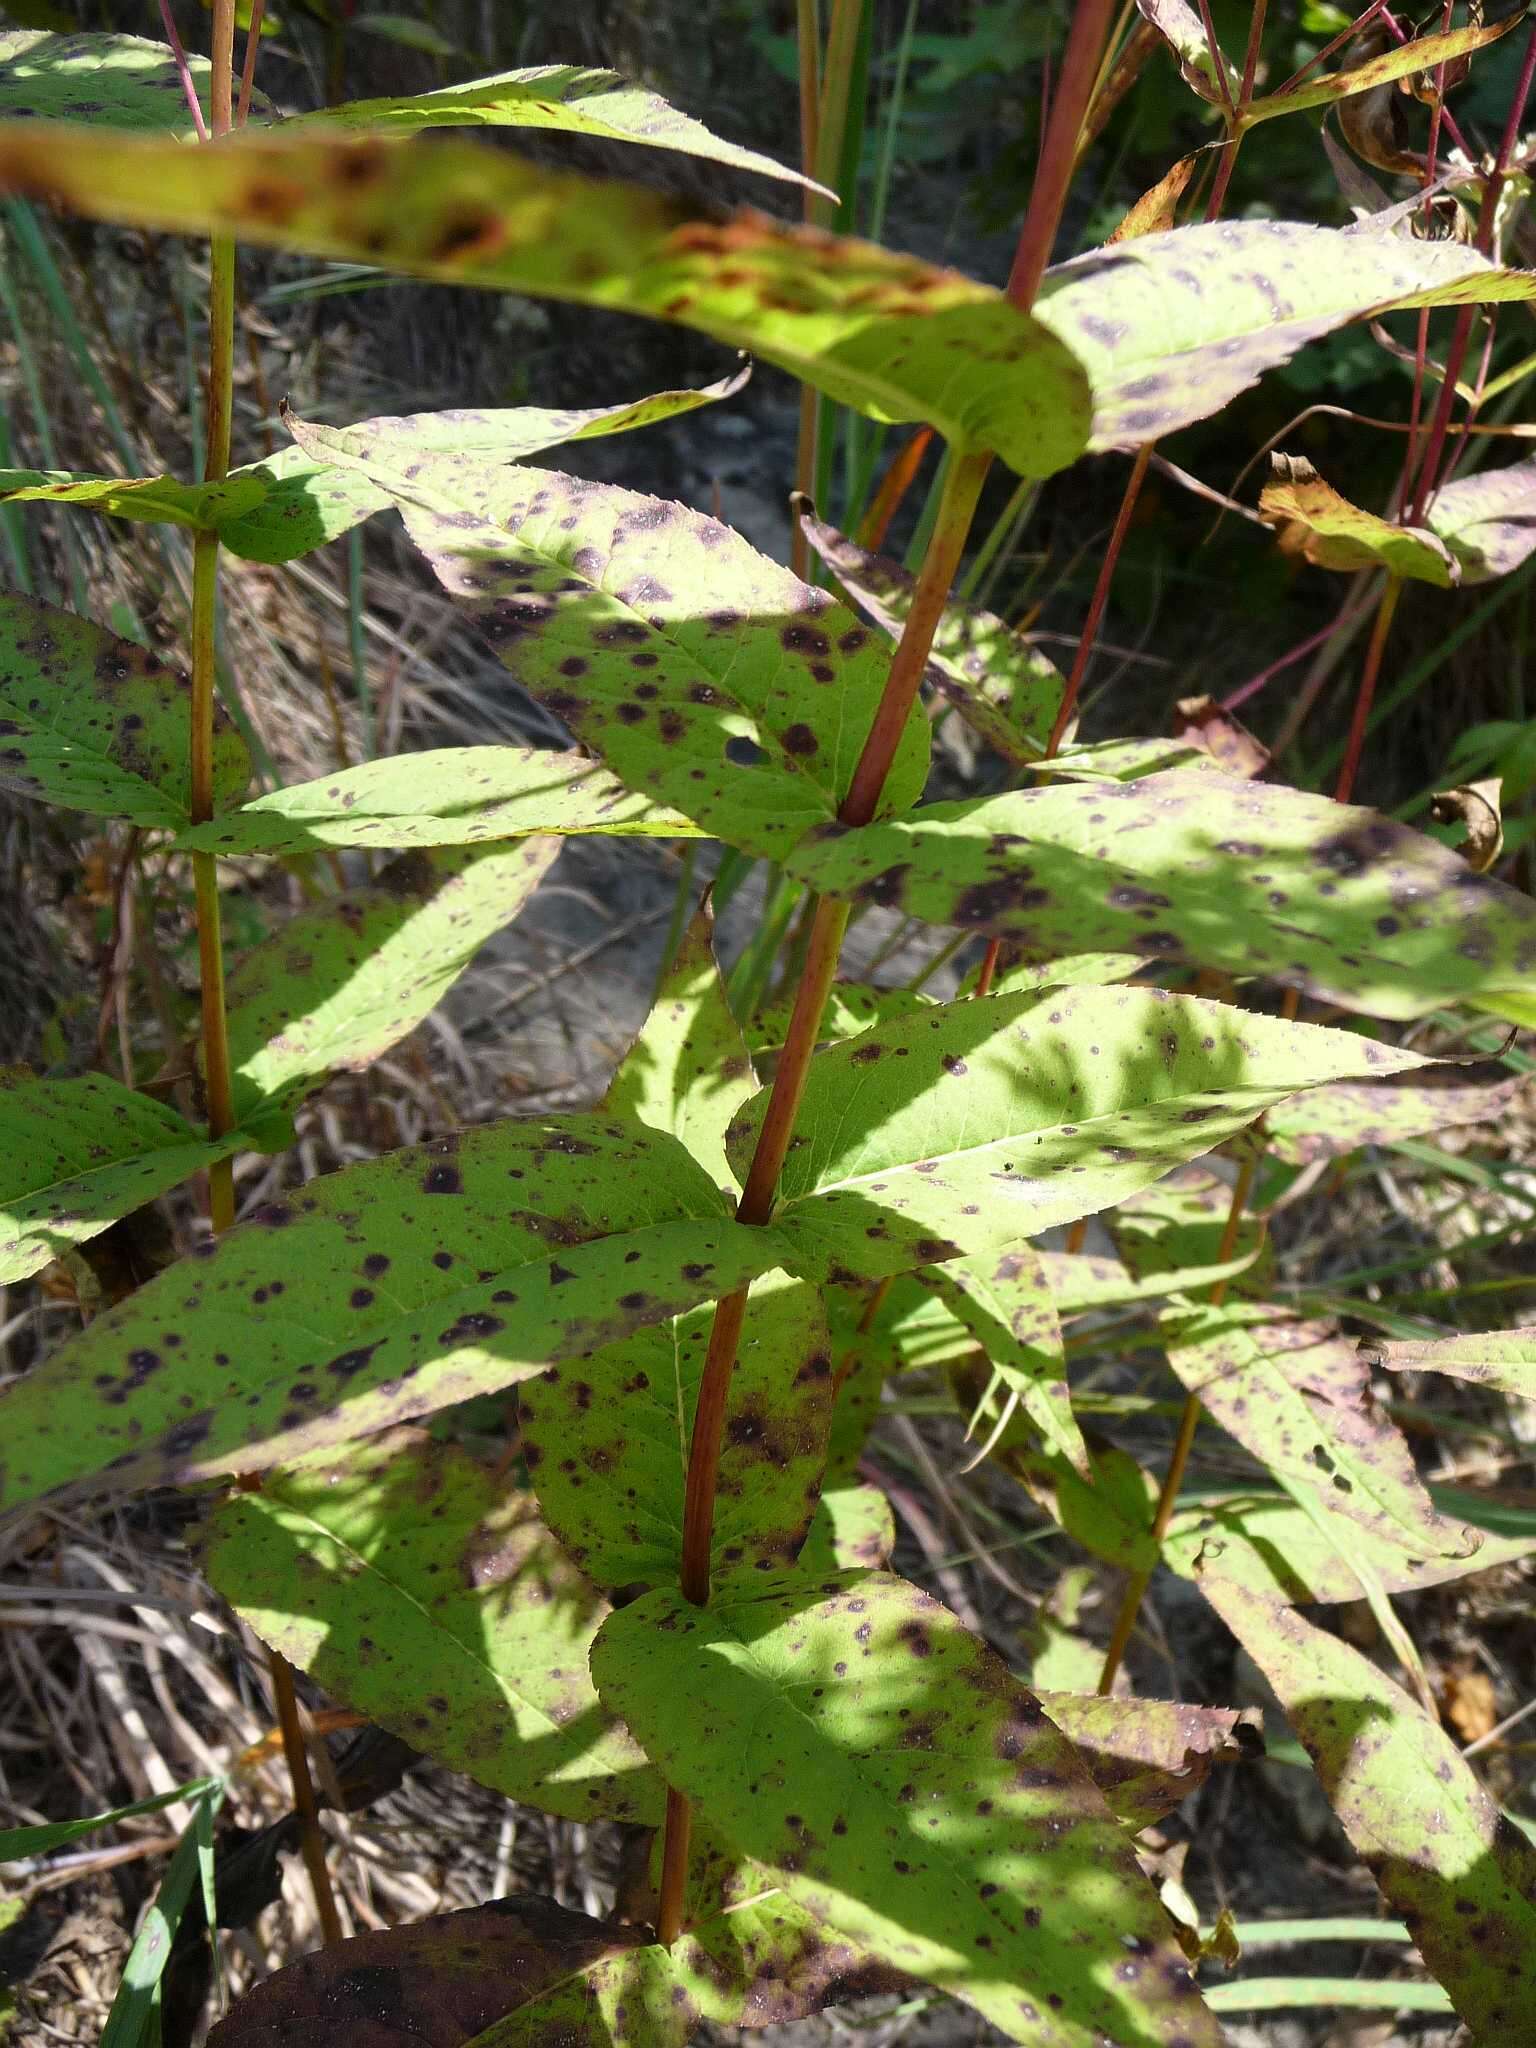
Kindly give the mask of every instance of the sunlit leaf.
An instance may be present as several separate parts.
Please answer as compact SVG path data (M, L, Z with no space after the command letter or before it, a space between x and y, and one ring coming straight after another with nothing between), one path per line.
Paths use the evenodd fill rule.
M197 133L173 52L164 44L127 34L55 34L25 28L0 30L0 119L89 120L94 126L142 131L191 140ZM208 59L189 53L187 63L206 117L211 69Z
M133 521L174 524L186 528L217 527L226 519L249 516L266 495L266 485L252 474L212 483L188 484L168 476L124 479L70 472L0 469L0 501L30 501L74 505Z
M1523 9L1516 9L1502 19L1486 26L1479 21L1440 33L1418 37L1344 69L1305 81L1302 85L1250 101L1243 110L1242 121L1245 127L1294 112L1308 110L1376 89L1416 73L1433 74L1440 64L1451 65L1502 37L1523 18Z
M1230 1764L1258 1751L1261 1744L1237 1739L1238 1711L1150 1699L1117 1699L1088 1694L1036 1689L1035 1696L1051 1721L1067 1737L1116 1816L1137 1829L1166 1817L1205 1782L1214 1764Z
M488 938L516 917L560 851L559 839L535 836L506 849L444 849L400 855L373 882L296 913L280 930L245 956L229 977L226 998L236 1114L243 1120L292 1105L335 1070L359 1071L408 1034L434 1009Z
M1536 1847L1506 1820L1450 1739L1375 1663L1294 1612L1217 1579L1204 1590L1272 1685L1295 1732L1308 1750L1335 1813L1388 1900L1406 1921L1412 1940L1483 2048L1517 2048L1529 2038L1531 2006L1536 1993Z
M1519 463L1458 478L1439 490L1426 508L1425 523L1445 543L1460 565L1462 583L1469 585L1508 575L1528 559L1536 545L1536 459L1535 455Z
M923 993L900 988L884 988L866 984L838 982L831 989L819 1026L821 1042L830 1042L854 1036L880 1022L930 1007L933 999ZM793 1011L792 997L769 1004L755 1014L746 1028L746 1039L755 1052L776 1050L784 1044Z
M187 822L190 796L189 677L168 667L139 645L119 638L86 619L14 593L0 597L0 788L69 808L128 820L142 826L174 828ZM244 744L221 714L214 735L214 783L216 804L228 804L243 792L250 770Z
M873 1484L861 1483L823 1489L799 1561L803 1572L821 1574L846 1569L882 1569L889 1564L896 1537L894 1515L888 1498Z
M488 1125L335 1172L254 1211L249 1220L139 1289L0 1395L0 1509L91 1477L114 1489L259 1470L514 1382L743 1285L784 1260L777 1231L735 1225L714 1185L672 1138L609 1118L574 1116Z
M1407 1081L1334 1084L1291 1099L1272 1113L1266 1126L1270 1148L1279 1159L1295 1164L1342 1155L1364 1145L1382 1145L1460 1125L1490 1122L1500 1117L1525 1086L1523 1076L1503 1074L1495 1078L1473 1078L1463 1066L1430 1071Z
M599 1694L624 1717L669 1781L687 1793L739 1852L769 1866L786 1894L866 1951L967 2001L1015 2039L1082 2048L1107 2038L1147 2044L1214 2044L1220 2037L1170 1942L1154 1895L1070 1745L995 1655L924 1592L888 1574L852 1573L830 1578L723 1584L709 1609L693 1608L673 1589L657 1589L607 1619L592 1653Z
M1521 1021L1536 1021L1536 904L1514 889L1475 872L1451 848L1376 813L1291 789L1220 776L1172 773L1124 784L1048 788L926 806L913 816L856 830L823 827L787 862L792 872L818 889L973 931L1013 937L1046 956L1098 947L1270 978L1370 1015L1410 1019L1457 1000Z
M1447 544L1426 528L1404 526L1379 517L1341 496L1306 459L1276 454L1271 457L1272 479L1259 496L1259 514L1276 530L1281 550L1323 568L1349 573L1364 569L1383 569L1394 575L1448 588L1460 581L1459 564Z
M0 188L49 198L88 216L173 232L220 233L321 256L672 320L786 369L839 401L888 422L923 421L960 447L991 448L1023 475L1047 475L1076 459L1088 428L1087 386L1071 349L991 287L916 259L746 214L726 223L692 221L684 204L658 192L554 172L474 142L391 143L323 137L312 131L240 136L190 156L178 146L113 137L81 127L18 123L0 129Z
M1371 1343L1365 1347L1366 1363L1396 1371L1430 1371L1527 1399L1536 1399L1536 1329L1458 1335L1438 1340Z
M658 1820L662 1789L634 1743L599 1705L586 1668L590 1643L607 1609L555 1544L527 1497L462 1451L398 1429L347 1447L340 1461L271 1473L260 1492L234 1494L216 1509L206 1541L205 1564L213 1583L255 1632L331 1695L435 1759L509 1796L576 1819Z
M1158 31L1173 52L1184 79L1200 97L1216 105L1236 98L1239 78L1236 68L1218 48L1214 54L1199 13L1189 0L1135 0L1139 11ZM1222 92L1223 72L1227 91Z
M213 1142L172 1109L99 1073L67 1078L36 1078L22 1069L0 1069L0 1286L24 1279L137 1208L245 1143L239 1132Z
M1182 1167L1118 1205L1105 1219L1116 1249L1140 1292L1123 1298L1179 1297L1198 1293L1220 1282L1241 1278L1246 1292L1263 1285L1274 1263L1262 1220L1246 1212L1232 1226L1232 1184L1207 1163Z

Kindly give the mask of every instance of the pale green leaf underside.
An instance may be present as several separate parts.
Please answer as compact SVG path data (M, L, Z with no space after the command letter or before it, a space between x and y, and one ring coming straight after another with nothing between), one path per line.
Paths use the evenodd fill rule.
M595 1116L490 1124L321 1177L281 1201L266 1203L204 1254L183 1260L96 1321L0 1397L0 1512L88 1478L122 1488L262 1469L492 1390L745 1284L785 1259L777 1232L735 1225L714 1186L670 1137Z
M1501 1116L1524 1087L1523 1077L1516 1075L1489 1080L1468 1079L1466 1069L1453 1067L1405 1081L1382 1083L1338 1083L1292 1099L1273 1113L1266 1124L1269 1147L1279 1159L1296 1164L1345 1154L1363 1145L1383 1145L1460 1125L1490 1122Z
M527 1498L459 1450L400 1429L348 1447L343 1463L278 1472L255 1494L236 1494L215 1512L204 1555L213 1584L261 1637L326 1691L435 1759L503 1793L577 1820L596 1818L654 1822L661 1816L662 1789L640 1752L600 1707L586 1670L590 1642L606 1610L540 1523Z
M1237 69L1218 47L1214 55L1199 14L1189 0L1135 0L1141 15L1157 29L1169 46L1186 81L1201 98L1220 105L1224 97L1220 80L1224 73L1228 98L1236 100L1240 79Z
M1438 1340L1373 1343L1366 1347L1369 1361L1395 1371L1436 1372L1520 1398L1536 1399L1536 1329L1464 1334Z
M1517 463L1455 480L1438 492L1425 512L1426 525L1444 541L1460 564L1462 583L1469 585L1511 574L1536 550L1536 456Z
M185 484L172 477L118 479L71 472L0 469L0 501L37 502L76 505L132 521L173 524L186 528L217 527L226 520L248 517L266 496L266 484L254 474L206 484Z
M888 422L925 421L958 446L992 449L1023 475L1047 475L1076 459L1088 428L1087 388L1072 351L993 288L913 258L747 216L723 225L691 221L684 205L659 193L543 170L474 142L393 143L331 139L312 132L240 136L189 157L175 144L141 143L75 126L19 123L0 128L0 186L47 195L88 216L173 232L220 233L320 256L676 321L785 368L838 400Z
M631 794L610 774L578 753L474 745L384 757L264 795L236 811L183 831L175 842L179 850L205 850L228 856L295 853L322 847L429 848L505 841L545 833L557 835L596 833L692 838L699 830L686 819Z
M722 1584L709 1609L691 1608L674 1589L656 1590L611 1616L600 1631L591 1663L600 1694L626 1721L668 1780L691 1796L738 1851L771 1867L786 1895L883 1960L962 1998L1030 2048L1086 2048L1103 2040L1202 2047L1220 2036L1166 1938L1166 1922L1107 1808L1067 1742L992 1652L926 1594L887 1573Z
M1460 1000L1521 1022L1536 1021L1536 905L1518 891L1472 870L1454 850L1376 813L1299 791L1220 776L1172 773L1125 784L1049 788L928 806L909 818L859 829L824 828L790 858L791 871L817 888L898 909L929 921L1017 939L1044 957L1098 947L1273 979L1363 1013L1405 1020Z
M212 1142L169 1108L100 1074L61 1079L37 1079L20 1070L0 1070L0 1285L14 1283L40 1270L68 1249L99 1234L113 1222L239 1147L240 1135Z

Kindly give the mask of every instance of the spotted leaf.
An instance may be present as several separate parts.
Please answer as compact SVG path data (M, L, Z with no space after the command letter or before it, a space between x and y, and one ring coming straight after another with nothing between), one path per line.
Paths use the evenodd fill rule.
M0 1395L0 1512L87 1478L117 1489L262 1469L510 1384L735 1288L784 1261L777 1232L735 1225L712 1182L670 1137L603 1117L572 1116L492 1124L341 1170L260 1208L201 1255L183 1260L95 1322Z
M197 134L174 53L164 44L131 35L94 33L71 35L23 28L0 31L0 119L88 120L94 127L133 130L190 140ZM209 104L211 69L208 59L191 53L186 62L206 118Z
M71 472L0 469L0 502L37 502L76 505L131 521L172 524L191 529L218 527L224 520L250 514L266 495L266 485L252 474L205 484L187 484L168 476L122 479Z
M1287 114L1326 106L1418 74L1433 76L1440 64L1450 67L1449 86L1464 81L1469 54L1501 38L1524 17L1519 9L1490 25L1475 22L1435 35L1422 36L1383 50L1366 61L1307 81L1302 85L1252 100L1243 110L1242 124L1245 128ZM1461 77L1456 76L1459 59Z
M1116 1816L1133 1828L1148 1826L1167 1816L1206 1781L1214 1764L1229 1765L1262 1750L1262 1743L1246 1728L1240 1732L1238 1711L1152 1699L1119 1699L1081 1693L1036 1689L1035 1696L1051 1722L1066 1736Z
M1536 1400L1536 1329L1458 1335L1437 1340L1372 1343L1364 1347L1365 1363L1395 1371L1436 1372L1516 1397Z
M1426 525L1445 543L1458 563L1463 584L1479 583L1513 573L1536 548L1536 456L1518 463L1456 479L1438 491L1425 512Z
M1460 566L1452 550L1433 531L1385 520L1344 498L1306 459L1277 454L1271 456L1272 480L1260 495L1259 513L1276 531L1281 550L1325 569L1349 573L1364 569L1384 569L1392 575L1448 588L1460 581Z
M402 1428L349 1446L335 1466L319 1463L269 1474L260 1492L234 1494L216 1509L207 1534L204 1560L213 1583L256 1633L331 1695L433 1758L508 1796L572 1818L656 1822L664 1805L660 1785L635 1744L598 1703L587 1671L589 1645L607 1608L565 1558L526 1496L458 1449Z
M1368 810L1290 789L1212 774L1171 773L1125 784L1048 788L927 806L913 816L856 830L822 827L788 861L789 870L818 889L973 931L1015 938L1046 956L1097 947L1270 978L1368 1015L1410 1019L1459 1000L1519 1021L1536 1021L1536 903L1473 869L1451 848Z
M1199 14L1189 0L1135 0L1140 13L1158 31L1174 55L1185 80L1199 96L1215 105L1236 100L1239 81L1237 70L1218 48L1214 50Z
M1461 1125L1490 1122L1502 1116L1524 1087L1523 1078L1491 1067L1476 1075L1463 1066L1429 1071L1411 1080L1385 1083L1339 1083L1293 1098L1274 1112L1267 1121L1268 1144L1277 1157L1294 1164L1338 1156L1364 1145L1390 1146L1396 1141Z
M929 1596L891 1574L858 1573L723 1588L709 1609L694 1609L673 1589L658 1589L607 1619L591 1660L600 1695L625 1719L668 1779L697 1803L736 1850L771 1869L785 1894L865 1952L964 1999L1013 2038L1046 2048L1084 2048L1103 2039L1203 2045L1221 2038L1170 1941L1154 1895L1075 1751L999 1659ZM696 1703L686 1718L675 1711L679 1697Z

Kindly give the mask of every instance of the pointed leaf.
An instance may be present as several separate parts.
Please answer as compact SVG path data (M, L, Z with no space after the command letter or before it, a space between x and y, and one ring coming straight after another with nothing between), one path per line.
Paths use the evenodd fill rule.
M953 600L941 612L925 674L929 684L955 706L989 746L1013 766L1027 766L1042 758L1065 689L1063 677L1046 657L991 612ZM867 617L894 639L899 639L910 608L915 578L897 562L862 548L834 527L819 520L809 499L798 493L791 500L803 534Z
M776 1224L796 1248L796 1269L844 1282L1014 1246L1021 1238L1106 1208L1183 1162L1231 1138L1271 1103L1315 1081L1421 1065L1420 1058L1349 1034L1241 1013L1231 1007L1145 988L1112 988L961 1000L883 1026L814 1056L780 1187ZM764 1090L731 1126L726 1146L739 1171L750 1156L766 1106Z
M243 1121L291 1107L335 1070L360 1071L410 1032L433 1010L489 937L516 918L561 849L559 838L536 836L507 849L446 849L402 855L381 871L372 887L353 890L300 913L241 960L229 978L226 997L236 1113Z
M1099 2042L1214 2044L1220 2037L1172 1946L1154 1896L1072 1748L996 1656L926 1594L889 1574L855 1573L757 1586L726 1582L708 1609L693 1608L671 1589L654 1591L607 1619L592 1653L598 1691L622 1715L670 1782L688 1794L741 1853L770 1866L787 1895L880 1959L966 2000L1016 2040L1076 2048Z
M706 902L693 916L658 990L657 999L640 1034L623 1059L605 1097L605 1106L614 1113L671 1133L724 1190L740 1191L724 1151L724 1128L757 1087L751 1059L725 993L712 946L713 916Z
M747 214L722 224L691 221L683 203L651 191L549 171L473 142L391 143L332 139L304 129L281 135L244 134L191 157L174 144L136 142L80 128L21 123L0 128L0 188L46 196L91 217L173 232L229 233L250 241L457 282L546 296L678 322L780 366L841 402L888 422L924 421L960 447L993 449L1021 474L1047 475L1075 460L1088 429L1087 388L1072 350L993 288L913 258Z
M215 1788L219 1780L204 1776L135 1802L87 1817L0 1830L0 1864L44 1855L118 1822L156 1812L176 1803L196 1798Z
M1536 1994L1536 1848L1506 1820L1447 1735L1428 1720L1403 1690L1361 1654L1288 1609L1218 1581L1206 1593L1278 1693L1290 1724L1309 1752L1335 1812L1389 1902L1404 1918L1414 1943L1483 2048L1517 2048L1529 2038L1531 2003Z
M599 1705L586 1668L590 1643L607 1609L564 1556L528 1500L484 1464L412 1430L395 1430L347 1447L336 1466L318 1463L269 1475L260 1493L237 1493L216 1508L205 1543L205 1564L215 1586L259 1636L334 1697L431 1757L509 1796L580 1821L599 1817L655 1823L663 1807L661 1787L637 1746Z
M209 2033L210 2048L286 2048L286 2044L329 2038L350 2048L394 2048L407 2036L427 2048L461 2048L495 2039L495 2023L511 2020L505 2039L532 2048L555 2048L559 2041L602 2038L614 2048L683 2048L692 2020L683 2010L664 2020L669 1972L665 1953L645 1945L645 1931L598 1921L539 1897L517 1896L352 1937L304 1956L259 1983ZM655 2029L609 2031L599 2014L617 1996L645 2006Z
M1329 1323L1299 1320L1272 1306L1232 1303L1167 1310L1162 1325L1170 1366L1186 1389L1200 1398L1210 1416L1237 1440L1288 1490L1302 1488L1339 1527L1340 1546L1347 1548L1358 1524L1411 1561L1468 1557L1477 1549L1478 1532L1440 1517L1420 1481L1406 1439L1372 1399L1368 1372L1354 1344Z
M1237 70L1218 48L1214 54L1199 14L1189 0L1135 0L1140 14L1158 30L1175 56L1184 79L1200 97L1216 105L1235 100L1239 81ZM1227 91L1223 93L1221 79L1224 72Z
M1368 810L1293 790L1214 775L1168 774L1126 784L1050 788L925 807L914 816L853 831L822 827L786 865L817 890L873 902L933 922L1018 939L1046 954L1100 946L1275 980L1367 1014L1410 1019L1457 1000L1522 1021L1536 1021L1536 903L1472 869L1452 849Z
M248 516L266 497L266 485L252 474L234 477L215 483L187 484L168 476L126 479L93 476L74 472L0 469L0 501L35 501L77 505L132 521L173 524L192 529L217 527L227 518Z
M1508 575L1528 559L1536 545L1536 459L1535 455L1519 463L1457 479L1439 490L1425 512L1426 524L1446 544L1460 565L1462 583L1469 585Z
M487 1125L333 1173L255 1211L249 1220L138 1290L0 1395L0 1511L88 1477L118 1488L259 1470L516 1381L736 1288L784 1261L778 1232L732 1223L717 1189L670 1137L597 1116Z
M1244 127L1291 113L1327 105L1420 73L1432 75L1440 64L1454 64L1502 37L1524 17L1524 8L1518 8L1499 21L1485 26L1477 22L1441 33L1419 37L1345 69L1309 80L1303 85L1250 101L1242 113Z
M299 117L295 126L363 128L375 133L407 135L442 127L523 127L572 133L678 151L729 167L803 185L812 184L801 173L755 151L728 142L657 95L610 71L570 65L546 65L511 71L410 97L354 101Z
M1255 1738L1251 1743L1238 1739L1238 1711L1148 1699L1119 1699L1086 1694L1036 1689L1035 1696L1051 1722L1064 1733L1117 1817L1137 1829L1164 1818L1205 1782L1215 1763L1230 1764L1262 1748Z
M0 596L0 788L69 808L128 820L142 826L173 828L187 822L190 785L188 709L190 685L186 672L173 671L139 645L119 638L84 618L19 595ZM250 771L244 745L221 715L213 744L215 804L228 804L242 792Z
M1258 510L1265 521L1276 529L1281 550L1323 568L1349 573L1378 567L1391 574L1448 588L1460 581L1459 565L1452 551L1434 532L1385 520L1348 501L1320 476L1309 460L1277 454L1271 456L1272 480L1261 493Z
M524 1384L521 1405L524 1454L545 1520L589 1580L607 1594L677 1581L681 1563L687 1450L714 1310L707 1307L647 1329ZM815 1288L774 1273L757 1282L751 1295L728 1400L713 1535L717 1570L784 1568L792 1564L806 1535L823 1470L835 1391L827 1327Z
M239 1131L212 1142L172 1109L99 1073L63 1079L38 1078L16 1068L0 1070L0 1285L12 1284L42 1269L72 1246L90 1240L120 1218L246 1143Z
M434 847L506 841L538 834L601 833L690 838L698 834L689 821L629 794L615 778L578 753L494 746L470 746L383 757L311 781L271 791L239 809L180 833L177 850L204 850L230 856L303 852L320 847Z
M1519 1330L1461 1335L1423 1342L1403 1341L1369 1344L1363 1347L1365 1364L1394 1371L1436 1372L1523 1399L1536 1399L1536 1330Z
M845 609L751 547L729 528L681 505L532 468L444 472L423 464L415 481L376 466L369 472L399 495L408 531L450 592L461 599L519 681L632 787L679 810L726 842L775 858L813 825L835 817L874 717L890 661L876 638ZM885 808L899 810L917 800L927 770L927 723L914 706L884 795Z
M219 520L220 540L235 553L262 562L281 563L314 550L394 503L389 494L358 470L339 467L325 458L329 448L348 461L376 456L407 466L425 457L507 465L554 446L636 429L732 396L743 387L751 371L747 367L702 389L664 391L630 403L588 410L550 410L531 406L506 410L454 410L370 419L339 429L310 427L311 449L292 447L233 473L229 486L258 485L263 498L254 510Z
M0 30L0 119L88 120L98 126L194 139L196 131L173 52L165 45L128 34L61 35L30 29ZM189 53L187 63L205 113L209 106L211 68L208 59Z
M1428 1072L1411 1080L1386 1083L1338 1083L1296 1097L1274 1111L1266 1122L1270 1151L1293 1165L1346 1154L1362 1145L1384 1145L1459 1125L1490 1122L1501 1116L1524 1088L1524 1077L1485 1068L1486 1078L1474 1078L1464 1066Z

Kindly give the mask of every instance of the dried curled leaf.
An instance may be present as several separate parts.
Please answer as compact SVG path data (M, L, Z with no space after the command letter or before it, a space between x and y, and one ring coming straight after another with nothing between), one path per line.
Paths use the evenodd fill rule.
M1435 793L1431 805L1431 814L1437 823L1463 825L1466 835L1456 848L1477 873L1486 873L1500 857L1504 842L1501 801L1502 777L1492 777L1475 783Z
M1327 569L1350 572L1365 568L1384 568L1391 574L1450 588L1460 580L1459 566L1450 548L1429 529L1397 525L1352 504L1323 479L1308 460L1277 453L1271 456L1272 480L1260 495L1260 515L1275 528L1282 550Z

